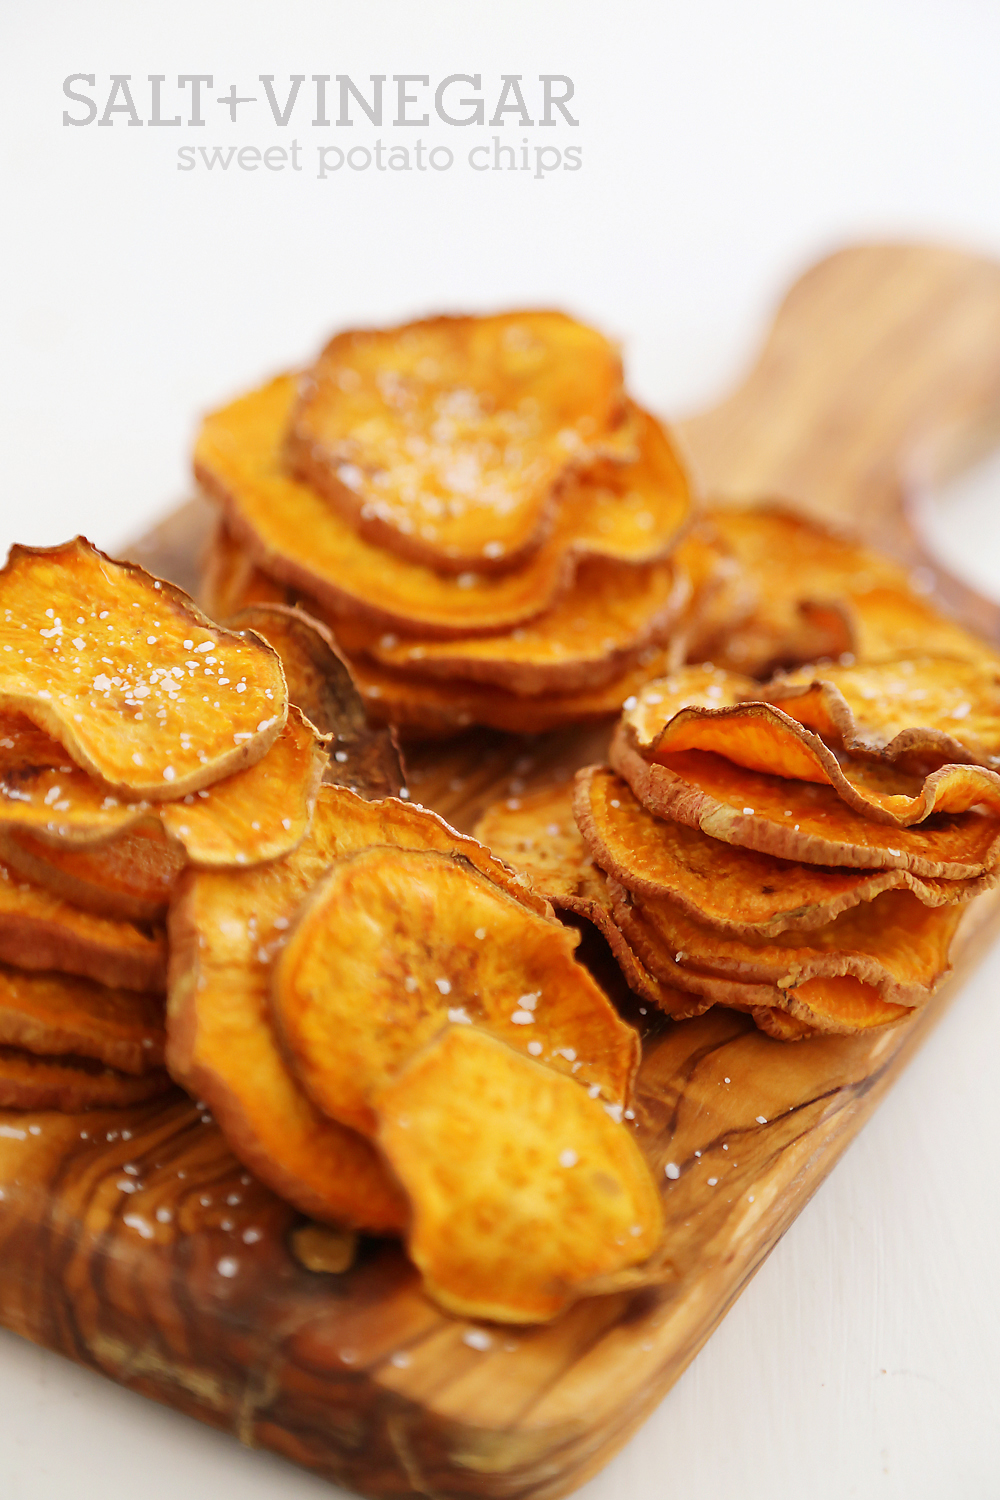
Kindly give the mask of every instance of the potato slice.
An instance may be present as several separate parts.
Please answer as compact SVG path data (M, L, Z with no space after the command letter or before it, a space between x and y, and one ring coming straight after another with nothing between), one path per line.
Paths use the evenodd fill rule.
M760 604L743 626L717 642L710 655L720 665L766 678L775 668L849 653L870 660L905 651L930 651L998 665L1000 654L929 604L913 585L907 570L891 559L829 529L813 519L779 504L750 506L718 506L709 511L710 518L760 592ZM823 610L830 612L824 637ZM851 638L845 643L844 626Z
M596 722L618 715L624 703L652 677L661 676L670 666L674 650L651 647L641 653L637 663L603 685L574 692L525 696L500 687L464 681L415 680L384 670L366 657L351 658L352 670L372 719L393 724L403 736L437 738L455 734L475 724L515 733L536 734L571 725Z
M369 726L363 702L348 665L325 626L302 611L282 605L259 604L246 607L229 623L235 628L250 628L269 642L281 657L290 700L322 734L333 736L323 779L331 783L348 786L367 798L395 797L405 785L405 774L393 730Z
M201 606L214 620L225 621L245 607L260 604L293 605L297 599L297 591L261 571L221 518L216 523L201 558L198 596Z
M588 1283L642 1262L653 1252L662 1231L662 1206L650 1172L629 1129L616 1121L574 1081L530 1060L477 1028L452 1026L434 1040L376 1097L380 1145L413 1204L408 1249L432 1296L454 1314L518 1323L547 1321L587 1290Z
M638 1038L573 954L579 936L548 918L532 914L469 865L441 853L375 847L335 863L304 905L273 971L271 1011L285 1051L306 1091L326 1114L370 1136L376 1128L371 1099L397 1070L449 1021L483 1026L513 1046L597 1089L610 1104L625 1104L639 1059Z
M286 853L303 836L326 760L323 746L312 727L293 706L267 757L205 788L168 803L122 802L86 773L64 765L65 753L57 743L40 735L28 754L21 740L6 732L0 738L0 836L6 838L24 833L60 848L96 846L128 832L155 836L159 826L184 849L191 862L203 866L257 863Z
M296 394L293 377L282 377L207 418L195 449L195 473L207 494L222 506L226 530L212 544L205 582L208 608L221 617L233 613L240 603L275 598L275 587L302 590L308 612L321 617L346 617L385 630L447 638L503 633L542 614L572 584L580 558L591 556L642 566L669 553L677 534L673 499L658 512L644 550L638 542L641 529L624 505L614 530L602 528L616 509L583 484L569 491L559 508L551 534L522 568L496 577L481 569L449 576L366 542L312 490L289 477L282 468L284 433Z
M617 350L596 332L557 312L520 312L491 317L441 317L392 329L345 332L332 339L306 377L288 431L287 456L294 473L323 494L350 525L379 545L442 571L511 568L535 551L552 523L556 485L570 467L592 459L625 416L621 363Z
M681 623L684 640L684 658L691 663L704 663L711 658L717 642L725 638L751 614L757 603L758 590L710 522L702 518L680 541L673 555L677 566L687 574L692 587L692 597Z
M816 977L852 976L871 986L890 1003L913 1006L925 1000L948 969L951 941L963 912L959 906L926 907L909 891L886 891L867 903L850 908L822 926L806 931L787 931L758 938L720 930L698 920L667 897L636 897L611 883L615 919L648 968L673 984L699 992L699 975L709 974L788 991ZM629 910L636 910L659 950L655 955L650 941L629 925Z
M151 996L107 987L77 977L56 973L31 973L6 965L0 965L0 1042L39 1055L61 1056L67 1054L91 1058L127 1074L141 1075L162 1067L165 1038L163 1002Z
M49 550L14 546L0 577L0 707L22 713L60 742L77 765L129 797L162 800L200 789L260 759L275 741L286 719L286 699L280 663L270 648L252 636L241 637L211 624L180 589L155 579L135 564L116 563L79 538Z
M906 889L925 905L934 906L965 902L998 882L997 872L966 880L932 879L901 869L878 870L822 867L779 858L718 841L697 829L652 814L640 803L624 780L607 767L593 766L577 772L574 811L583 836L583 850L632 893L640 897L667 898L687 914L717 929L753 938L823 926L844 911L889 890Z
M651 759L664 728L684 708L720 709L738 704L758 689L753 679L718 668L709 663L679 667L664 677L648 680L630 702L624 704L623 723L627 729L630 742Z
M633 746L621 728L611 741L610 764L626 779L639 801L653 813L701 830L712 838L782 858L814 864L872 869L906 869L917 875L953 879L978 877L993 870L1000 861L1000 818L973 811L954 814L937 813L925 822L903 827L873 820L848 805L833 787L750 771L716 754L699 751L677 753L652 766Z
M983 766L1000 766L1000 662L976 662L924 654L880 662L806 669L767 685L760 695L831 744L851 753L876 753L896 762L906 756L939 761L971 761Z
M677 1020L702 1013L709 1005L651 975L630 947L613 919L608 879L595 865L574 819L572 787L562 785L503 800L487 808L475 826L475 835L505 862L528 877L537 893L548 898L554 907L583 917L596 926L607 942L630 988Z
M271 1024L268 999L272 964L303 899L335 858L371 846L374 834L385 844L456 851L475 861L534 911L548 911L546 903L526 890L485 849L451 829L435 815L400 801L368 803L347 788L325 785L320 787L310 832L291 854L250 871L186 872L171 910L167 1061L173 1076L210 1105L234 1153L271 1187L312 1217L380 1232L393 1232L404 1224L408 1209L369 1142L320 1113L299 1087L279 1051Z
M166 977L166 947L163 932L147 932L130 922L120 922L81 911L51 892L22 881L0 863L0 961L31 969L50 969L85 976L103 984L141 991L163 991Z
M80 909L102 916L137 922L152 922L164 917L171 892L188 859L183 848L167 838L161 824L137 827L94 847L55 846L25 832L0 832L0 857L13 870Z
M597 688L621 676L647 648L664 644L671 636L692 590L685 574L668 561L637 568L593 558L580 566L573 586L547 613L508 634L449 641L382 635L345 624L340 636L351 655L366 653L385 668L414 677L454 679L498 685L518 694L535 695Z
M100 1108L125 1108L157 1097L171 1089L171 1080L165 1071L158 1069L139 1076L125 1074L91 1059L70 1056L40 1057L14 1047L0 1046L0 1109L31 1110L56 1110L73 1113Z
M1000 815L1000 776L994 771L971 765L944 765L927 775L905 769L909 753L915 749L943 751L943 742L933 730L910 730L896 737L904 764L882 757L836 753L815 733L777 707L761 701L717 709L685 708L674 714L642 752L647 760L668 764L675 755L691 751L719 754L736 765L792 780L829 784L846 804L870 819L899 827L921 822L932 813L961 813L981 805ZM809 688L787 700L802 715L827 724L827 710L823 705L836 690L823 685ZM630 716L626 711L621 732L635 739ZM843 718L850 714L844 703ZM767 687L764 692L783 690Z
M816 1032L828 1034L850 1034L893 1023L913 1013L907 1007L893 1004L881 998L871 987L852 977L845 976L811 980L799 986L785 998L789 1015L805 1025L811 1025Z

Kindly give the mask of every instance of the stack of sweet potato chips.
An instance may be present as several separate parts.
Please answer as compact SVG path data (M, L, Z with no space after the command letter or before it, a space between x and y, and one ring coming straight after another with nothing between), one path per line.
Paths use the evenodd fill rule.
M561 314L533 312L481 318L439 318L387 331L344 333L333 340L304 377L281 377L207 418L196 446L195 467L201 486L222 510L206 580L205 607L221 619L252 600L298 602L334 629L372 714L412 734L447 734L473 722L528 733L613 713L641 682L669 667L692 634L717 631L747 613L754 600L730 584L732 562L711 534L686 534L693 514L690 487L666 431L626 396L619 353L601 335Z
M271 860L298 844L308 825L325 755L313 727L288 705L280 660L262 641L216 627L178 590L79 541L51 549L14 548L0 579L0 1099L4 1106L80 1108L138 1102L167 1088L163 997L167 978L166 909L184 867L236 868Z
M494 806L476 828L492 849L526 870L555 903L588 916L604 930L632 987L677 1018L696 1015L715 1003L750 1012L760 1027L784 1041L820 1033L855 1032L901 1019L926 1001L949 966L949 950L966 901L997 883L1000 844L1000 665L980 647L981 660L902 654L880 661L811 667L761 684L707 664L650 683L628 704L610 745L610 765L581 769L572 790L560 786Z
M205 569L207 618L178 590L79 541L49 550L14 549L0 577L0 1106L75 1109L139 1102L180 1083L249 1169L309 1217L353 1231L402 1235L431 1295L456 1314L527 1323L549 1320L576 1298L670 1275L660 1189L640 1148L632 1102L641 1041L576 953L579 937L556 911L586 915L604 932L631 988L678 1020L719 1004L743 1010L780 1041L893 1024L924 1003L943 974L966 903L997 882L1000 865L1000 659L930 605L905 569L774 504L694 514L689 486L664 429L626 397L618 353L599 335L559 313L436 320L335 338L304 378L283 377L208 418L197 443L196 474L222 510ZM619 715L605 763L489 808L471 839L409 799L394 729L437 737L474 724L527 733Z

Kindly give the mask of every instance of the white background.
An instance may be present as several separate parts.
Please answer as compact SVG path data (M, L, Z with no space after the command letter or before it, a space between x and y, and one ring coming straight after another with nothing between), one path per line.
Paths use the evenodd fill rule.
M434 311L557 303L623 338L633 389L657 409L678 416L714 400L740 373L783 286L813 258L845 242L879 236L939 239L1000 256L1000 10L982 0L841 0L617 4L368 0L367 4L201 0L12 4L2 10L2 309L0 542L52 543L78 530L111 550L185 495L187 454L199 412L267 374L309 357L334 328ZM1000 1494L1000 1302L994 1252L1000 1226L1000 953L995 953L681 1382L623 1454L582 1493L590 1500L695 1499L995 1500ZM451 173L314 175L315 144L338 135L309 129L305 88L293 126L278 131L262 103L233 128L212 105L205 130L62 128L62 79L72 72L96 73L102 107L110 72L132 73L143 118L148 118L147 73L211 72L220 93L260 94L258 74L273 73L281 97L290 73L481 73L492 105L501 72L572 75L579 129L503 131L509 140L583 147L583 170L538 181L529 173L471 173L463 158L490 130L381 131L385 143L409 136L456 151ZM0 1492L6 1500L203 1500L331 1495L331 1488L0 1333ZM929 525L953 563L1000 598L1000 464L931 501ZM177 172L177 145L286 144L291 133L303 146L301 174ZM351 144L379 134L362 122Z

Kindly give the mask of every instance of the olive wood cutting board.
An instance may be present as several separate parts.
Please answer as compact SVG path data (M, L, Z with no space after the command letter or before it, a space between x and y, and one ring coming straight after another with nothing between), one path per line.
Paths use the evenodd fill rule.
M672 1278L658 1287L582 1301L551 1325L529 1329L486 1327L447 1316L429 1302L397 1244L367 1240L351 1270L340 1274L307 1271L289 1249L298 1215L250 1177L228 1151L212 1119L179 1093L143 1107L78 1115L0 1113L0 1322L132 1388L373 1497L555 1497L571 1491L607 1462L675 1381L838 1159L944 1010L1000 925L1000 899L990 896L968 908L956 945L954 973L927 1007L904 1024L866 1036L780 1044L757 1032L744 1016L720 1009L679 1025L640 1011L593 933L583 945L646 1039L635 1111L662 1188L671 1240ZM875 245L841 252L817 265L789 291L753 371L733 396L680 429L706 492L720 498L782 496L829 519L857 524L872 540L921 567L956 614L1000 640L1000 609L941 573L922 548L906 508L913 485L955 469L1000 436L1000 266L946 250ZM467 830L488 802L559 777L603 754L606 728L526 739L481 732L410 752L410 794ZM207 513L192 503L132 549L138 559L189 587Z

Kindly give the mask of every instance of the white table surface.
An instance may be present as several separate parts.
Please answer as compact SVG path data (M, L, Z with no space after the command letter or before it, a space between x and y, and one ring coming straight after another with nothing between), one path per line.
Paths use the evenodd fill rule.
M0 149L2 308L0 542L52 543L79 529L110 550L184 497L188 446L200 411L267 373L308 357L330 330L436 310L552 303L574 309L623 339L634 390L661 411L680 414L713 400L738 375L783 284L826 249L873 235L940 239L1000 255L998 159L1000 12L985 0L855 0L600 4L515 0L490 8L439 0L325 0L174 0L168 8L112 0L4 6ZM589 1500L739 1497L743 1500L994 1500L1000 1493L1000 1283L994 1265L1000 1222L1000 951L996 950L679 1384L624 1452L581 1493ZM430 126L424 141L452 146L459 160L449 174L178 173L177 145L286 144L288 135L257 113L233 128L213 110L206 129L62 128L62 79L93 72L102 109L111 72L132 73L146 119L149 74L213 73L212 98L274 73L280 98L291 74L481 73L492 105L501 73L565 73L575 80L579 128L506 130L505 139L581 146L583 169L550 177L460 170L469 147L492 132ZM0 1332L0 1494L7 1500L152 1500L332 1496L330 1487ZM1000 461L927 502L928 529L950 562L1000 598ZM337 134L312 130L302 107L299 137L310 154ZM383 128L387 145L422 133ZM377 134L355 127L351 145Z

